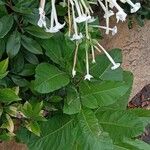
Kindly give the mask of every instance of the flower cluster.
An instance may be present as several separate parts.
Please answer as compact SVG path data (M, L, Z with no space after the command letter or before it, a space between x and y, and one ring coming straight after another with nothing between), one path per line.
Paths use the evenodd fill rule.
M76 67L77 57L79 45L79 40L83 39L84 38L90 45L90 47L88 43L85 47L86 55L86 71L85 80L90 80L94 76L90 75L89 68L89 56L88 52L90 48L92 55L92 63L96 63L94 50L96 50L99 52L103 51L104 53L108 58L112 64L113 65L111 68L112 70L117 69L120 65L119 63L115 63L113 59L107 52L99 43L98 41L91 39L91 37L89 31L89 26L93 28L99 28L104 29L108 35L111 30L113 36L117 33L117 28L116 26L111 28L109 24L109 20L111 16L115 15L116 17L117 23L120 21L125 21L127 16L127 15L117 2L117 0L97 0L93 1L87 0L62 0L64 1L59 3L64 7L68 7L68 35L70 38L70 40L75 41L76 45L72 73L73 78L76 74ZM51 0L51 9L50 26L47 25L44 8L45 10L45 0L41 0L40 2L39 13L40 17L38 22L38 26L44 28L46 32L53 33L55 33L61 30L66 24L66 23L61 24L58 20L57 12L56 7L56 0ZM94 4L100 6L104 12L104 17L106 21L106 26L95 25L91 25L89 24L95 21L95 17L92 17L93 11L90 4ZM128 3L131 7L131 13L133 13L140 9L141 6L139 2L134 4L131 0L120 0L120 2L124 3ZM79 28L78 27L80 23L85 23L85 36L83 33L79 32ZM118 10L115 14L114 10Z

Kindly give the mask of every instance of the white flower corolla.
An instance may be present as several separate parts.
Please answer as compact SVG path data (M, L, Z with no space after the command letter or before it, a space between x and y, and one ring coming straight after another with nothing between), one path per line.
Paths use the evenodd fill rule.
M86 21L89 23L91 23L97 20L93 17L92 17Z
M88 49L86 49L86 74L84 78L84 80L89 80L90 82L91 78L94 78L92 77L94 76L90 75L89 70L89 62L88 53Z
M71 37L72 42L74 40L79 40L83 38L83 37L82 33L78 33L78 31L77 24L75 20L75 16L74 3L70 0L71 1L72 11L73 23L74 33L72 39Z
M126 20L127 15L124 11L120 10L122 11L118 11L116 14L117 23L118 23L120 19L122 22Z
M65 25L65 22L64 24L60 24L58 21L58 19L55 5L55 0L51 0L52 2L52 9L53 13L52 13L54 16L55 24L54 29L55 27L57 31L58 30L62 29Z
M135 13L136 12L141 8L141 4L139 3L135 3L135 4L130 0L119 0L123 3L127 3L132 7L131 12L131 13Z
M74 0L76 9L78 14L78 17L75 18L75 21L78 23L85 22L87 19L87 15L85 14L83 14L82 15L81 10L78 0Z
M74 78L76 75L76 70L74 69L72 69L72 77Z
M112 35L115 35L117 32L117 26L112 27L114 28L108 28L110 31L112 31ZM105 29L106 31L107 27L103 26L96 25L92 25L92 27L94 27L104 29Z
M39 13L40 17L37 24L39 27L45 27L46 29L46 25L45 12L44 10L45 6L45 0L41 0L40 2Z
M98 0L99 3L104 12L105 12L104 17L105 18L107 18L108 16L108 18L114 15L114 12L111 10L107 10L106 6L103 4L101 0Z
M116 68L120 67L120 63L116 63L106 50L97 42L97 44L105 54L110 61L113 65L111 68L113 70L118 69Z
M120 21L118 20L125 21L126 19L127 14L124 12L124 11L119 5L116 1L117 0L108 0L108 1L111 6L111 7L115 7L118 11L116 14L117 23L118 22Z
M58 29L54 28L54 19L53 10L51 13L51 21L50 28L46 28L46 30L44 31L51 33L55 33L59 31Z

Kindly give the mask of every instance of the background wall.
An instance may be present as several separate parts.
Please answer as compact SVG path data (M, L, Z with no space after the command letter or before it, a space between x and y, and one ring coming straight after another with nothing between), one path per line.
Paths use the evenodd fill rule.
M123 62L122 67L127 70L130 70L134 75L134 79L133 88L131 96L131 98L141 90L143 86L150 83L150 21L146 21L144 27L141 27L134 22L133 24L133 28L131 29L128 28L127 22L125 23L121 23L117 24L118 30L118 34L117 34L114 36L109 36L105 35L104 38L101 43L106 49L116 48L120 48L122 49L123 57ZM110 26L112 27L116 24L116 20L111 20L111 22Z

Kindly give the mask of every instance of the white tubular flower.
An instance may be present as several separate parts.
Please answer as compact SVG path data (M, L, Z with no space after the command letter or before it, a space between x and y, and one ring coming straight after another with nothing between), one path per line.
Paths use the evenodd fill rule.
M85 22L87 19L87 15L86 14L82 14L81 11L80 6L78 2L78 0L74 0L76 9L78 14L78 16L79 17L75 18L75 21L78 23Z
M41 0L40 2L39 13L40 17L37 24L39 27L45 27L46 29L46 25L45 12L44 10L45 6L45 0Z
M73 24L74 32L76 32L72 35L74 36L70 39L73 41L74 40L80 40L82 37L83 39L83 37L82 33L78 33L77 24L75 20L75 16L74 3L73 4L72 0L70 0L70 1L72 8Z
M124 12L124 11L118 4L116 1L117 0L108 0L110 5L116 8L118 11L116 14L116 18L118 23L120 21L118 20L125 21L126 19L127 14Z
M112 27L114 28L108 28L110 31L112 31L112 35L114 36L117 32L117 26ZM91 27L97 27L98 28L105 29L106 31L107 27L104 26L94 25Z
M126 18L127 14L123 11L118 11L116 14L117 24L119 21L120 19L122 22L126 20Z
M51 0L52 2L52 9L54 17L55 23L55 27L53 27L57 29L55 30L59 29L58 30L62 29L65 25L65 22L64 24L60 24L58 21L58 19L55 5L55 0Z
M92 45L91 45L92 57L92 62L93 64L96 63L94 50L94 46Z
M135 3L135 4L130 0L119 0L123 3L127 3L126 2L132 7L131 12L131 13L135 13L136 12L141 8L141 4L139 3Z
M111 10L108 11L105 6L101 1L102 0L98 0L99 3L105 13L104 16L104 18L107 18L108 16L108 18L114 15L114 12Z
M53 11L51 11L51 24L49 29L47 28L46 27L46 32L53 33L55 33L59 31L58 29L54 28L54 18Z
M79 44L80 43L76 42L76 46L75 51L73 64L72 73L72 77L74 78L76 74L76 70L75 69L77 61L77 56L78 52Z
M113 65L111 68L113 70L118 69L116 68L120 67L120 63L116 63L106 50L97 42L97 44L105 54L110 61Z
M89 64L88 53L88 49L86 49L86 74L84 78L84 80L89 80L90 82L91 78L94 78L92 77L94 76L90 75L89 70Z

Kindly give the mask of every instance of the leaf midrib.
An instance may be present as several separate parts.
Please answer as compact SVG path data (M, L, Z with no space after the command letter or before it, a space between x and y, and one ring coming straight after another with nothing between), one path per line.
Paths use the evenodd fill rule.
M51 80L56 77L62 74L63 74L65 73L61 72L60 73L55 75L51 77L46 80L43 81L38 84L36 84L36 87L42 85L40 84L44 84L44 83L49 81L50 80ZM38 79L37 78L37 80L38 80Z
M45 138L46 138L51 135L56 133L57 132L58 132L66 126L74 120L72 119L65 124L59 128L52 132L43 137L42 137L35 142L37 142L43 140Z

